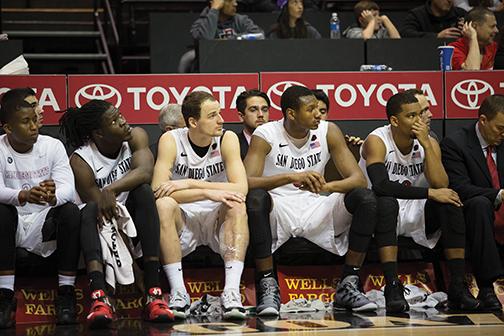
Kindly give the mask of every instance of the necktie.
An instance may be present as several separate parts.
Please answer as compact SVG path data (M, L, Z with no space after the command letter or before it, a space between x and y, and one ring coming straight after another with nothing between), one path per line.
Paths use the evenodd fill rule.
M492 186L496 189L501 189L500 186L499 176L496 164L492 156L494 146L488 146L486 149L487 153L486 158L487 165L489 170L492 182ZM495 212L495 219L494 223L495 227L495 235L496 239L500 244L504 244L504 204L501 204L499 210Z

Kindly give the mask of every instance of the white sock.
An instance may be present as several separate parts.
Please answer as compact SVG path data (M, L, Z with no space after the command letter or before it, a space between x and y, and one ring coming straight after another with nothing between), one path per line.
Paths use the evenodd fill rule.
M58 285L61 286L67 285L71 286L75 286L75 284L76 276L70 276L59 274L58 275Z
M8 289L12 291L14 291L14 289L15 275L1 275L0 278L0 288Z
M240 285L240 281L244 266L244 262L235 260L233 261L229 261L225 262L225 283L224 290L235 290L239 291Z
M182 266L181 262L174 263L161 266L162 267L168 279L171 290L172 295L177 291L183 292L187 292L184 282Z

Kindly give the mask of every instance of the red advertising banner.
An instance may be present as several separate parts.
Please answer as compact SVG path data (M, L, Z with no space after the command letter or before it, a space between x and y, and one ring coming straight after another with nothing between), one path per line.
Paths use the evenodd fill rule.
M272 106L270 114L270 120L276 120L281 118L280 97L287 88L293 85L301 85L313 89L321 89L327 94L330 100L330 107L329 120L377 120L386 119L385 105L388 99L394 94L400 91L415 88L424 91L430 103L433 117L437 119L443 118L443 85L441 72L316 72L294 73L280 72L278 73L261 73L261 89L266 92L271 100Z
M32 88L36 93L40 105L44 111L44 124L57 124L62 111L66 110L67 106L66 75L2 75L0 78L0 95L13 88L28 87Z
M186 95L194 91L205 91L212 94L220 102L222 116L226 122L239 121L235 105L236 97L242 92L248 89L259 88L258 74L192 74L187 75L175 74L171 75L68 75L68 105L79 107L91 99L101 99L106 100L118 107L130 124L157 124L160 107L170 103L176 103L181 104Z
M481 104L486 97L493 94L504 94L504 71L475 71L471 72L465 71L458 71L454 72L446 72L445 77L446 117L448 119L476 119L478 115L478 110Z

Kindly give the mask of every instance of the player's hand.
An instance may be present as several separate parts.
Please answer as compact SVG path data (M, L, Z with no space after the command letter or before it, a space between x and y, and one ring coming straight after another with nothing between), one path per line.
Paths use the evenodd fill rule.
M315 193L320 193L323 187L326 182L323 176L317 172L313 171L309 171L305 172L295 173L292 176L293 184L297 187L302 190L306 190Z
M216 202L221 202L225 204L231 208L237 203L241 203L245 202L246 198L242 193L238 192L210 189L206 189L206 198Z
M441 203L451 204L456 206L458 207L462 207L463 205L457 193L453 190L448 188L444 188L436 189L429 188L428 193L428 198L438 202Z
M364 140L357 136L345 135L345 142L346 140L347 144L350 144L354 146L359 146L363 144Z
M462 33L464 37L470 40L477 40L477 33L473 26L471 21L469 22L465 22L463 26Z
M210 4L212 9L214 9L219 10L223 8L224 4L224 0L211 0Z
M190 187L189 183L185 180L176 180L174 181L167 181L158 186L158 188L154 191L154 195L156 199L157 199L170 196L173 192L181 190L189 189Z
M412 126L412 132L418 140L423 147L427 147L428 146L430 142L429 135L429 128L426 123L425 123L421 120L417 120Z
M23 204L27 202L29 203L41 205L46 204L46 192L43 188L39 186L35 186L28 190L22 190L19 194L18 198L21 204Z
M105 219L109 221L113 218L117 219L118 215L116 204L116 196L114 192L106 187L101 190L101 194L100 199L98 203L98 207L100 212L100 217L105 217Z
M55 194L56 190L56 186L55 182L51 179L48 179L41 182L40 182L39 186L43 188L46 192L46 196L45 201L49 204L53 206L56 204L56 199Z
M462 32L461 29L454 27L450 27L452 28L447 28L443 30L437 34L437 38L458 38L462 36Z

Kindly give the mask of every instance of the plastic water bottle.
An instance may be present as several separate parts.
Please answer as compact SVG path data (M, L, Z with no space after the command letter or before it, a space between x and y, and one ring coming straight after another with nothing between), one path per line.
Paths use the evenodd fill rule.
M360 71L391 71L392 69L392 68L386 65L382 64L378 65L374 64L370 65L361 65L360 67Z
M265 37L263 33L248 33L246 34L242 34L237 37L238 40L263 40Z
M332 13L331 16L329 23L330 25L330 38L333 39L338 39L341 37L340 26L340 21L337 13Z

